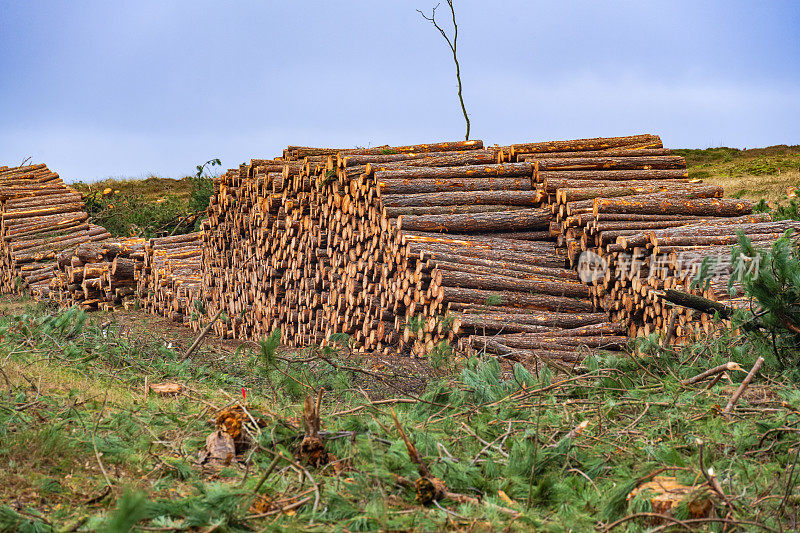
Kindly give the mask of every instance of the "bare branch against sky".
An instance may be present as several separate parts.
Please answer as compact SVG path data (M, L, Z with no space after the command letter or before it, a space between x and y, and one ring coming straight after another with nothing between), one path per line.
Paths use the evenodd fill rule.
M435 19L435 12L440 3L433 7L430 17L426 16L422 10L417 10L423 18L431 23L442 34L452 53L456 69L456 76L458 84L458 95L462 111L466 124L466 131L465 140L469 140L470 130L470 120L464 102L462 92L462 82L460 70L460 66L457 54L457 49L458 29L454 7L453 0L446 0L451 12L454 31L452 41L443 28L439 25Z
M419 6L428 16L438 0L321 2L311 0L222 3L217 0L106 0L13 2L0 0L0 73L0 129L0 165L16 165L29 156L33 162L45 162L67 181L158 175L169 177L193 176L196 163L217 155L226 169L253 158L275 157L289 144L343 147L393 145L463 139L464 118L452 108L452 55L443 53L442 38L414 9ZM481 126L469 134L491 144L635 134L647 131L659 134L667 147L753 147L800 143L800 1L773 0L753 9L753 0L672 0L668 2L623 2L520 0L457 0L458 56L466 67L459 71L471 120ZM454 39L443 0L436 22Z

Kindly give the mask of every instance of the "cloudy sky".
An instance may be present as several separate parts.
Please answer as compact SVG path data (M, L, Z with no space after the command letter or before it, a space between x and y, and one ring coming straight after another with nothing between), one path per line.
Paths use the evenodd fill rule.
M276 156L288 144L348 147L463 139L464 127L457 98L452 58L440 34L415 11L430 10L437 0L243 1L22 1L0 0L0 164L16 165L28 156L47 163L68 181L155 175L177 177L192 173L195 165L216 156L229 168L252 158ZM529 1L455 0L465 101L473 124L471 137L498 144L552 139L658 133L669 147L800 145L800 0ZM449 22L444 1L436 14L443 24Z

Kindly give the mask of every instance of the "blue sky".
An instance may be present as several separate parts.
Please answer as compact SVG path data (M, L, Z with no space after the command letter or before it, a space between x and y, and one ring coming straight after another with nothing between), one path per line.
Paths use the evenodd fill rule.
M28 156L46 163L68 181L155 175L176 177L192 173L195 165L216 156L229 168L252 158L277 156L287 144L349 147L462 139L464 127L457 98L452 58L440 35L414 9L430 10L436 0L292 1L20 1L0 0L0 164L16 165ZM464 96L472 123L471 136L492 144L653 132L671 147L800 145L800 0L728 1L498 1L456 0ZM445 2L436 13L447 24Z

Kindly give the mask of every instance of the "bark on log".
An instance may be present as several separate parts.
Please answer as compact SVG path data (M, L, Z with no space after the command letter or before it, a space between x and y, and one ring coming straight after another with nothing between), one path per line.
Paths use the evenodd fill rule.
M529 143L520 143L511 145L511 151L512 155L523 153L558 152L569 151L579 151L602 150L627 146L647 144L654 148L662 148L663 146L659 137L651 134L644 134L635 136L600 138L592 138L561 141L553 141Z
M685 159L680 156L621 157L616 156L610 157L570 158L540 158L535 160L539 172L557 170L571 170L575 171L588 170L641 170L664 169L682 169L686 167Z
M425 178L401 179L385 179L377 180L376 183L381 195L398 194L464 191L494 190L501 191L526 191L533 190L529 176L513 178L459 178L447 179Z
M456 206L468 204L529 206L537 205L536 191L460 191L456 192L448 192L393 195L382 195L383 204L388 207L452 206Z
M594 212L595 216L600 213L627 213L650 214L680 214L718 216L739 216L751 213L754 205L749 200L739 199L702 198L697 199L666 197L668 196L654 197L650 196L645 198L629 197L614 199L595 199L594 204Z
M409 230L459 232L457 231L489 231L521 229L527 230L547 227L552 216L548 210L542 209L527 209L518 211L453 215L405 216L398 217L397 228Z
M480 304L485 304L489 302L494 302L498 305L509 305L522 308L546 310L567 313L571 312L580 313L587 313L593 311L593 305L589 301L566 297L539 295L533 295L523 292L501 291L490 291L484 290L441 286L439 290L443 302L454 302Z
M588 298L590 294L589 286L574 282L561 282L546 278L528 279L499 275L490 275L478 273L470 273L452 270L440 269L433 274L438 284L453 287L459 287L486 290L528 291L534 293L550 295Z
M471 213L479 213L517 210L527 208L523 206L496 205L452 205L425 207L385 207L384 212L389 219L396 218L402 215L433 215Z
M507 163L505 164L483 165L471 165L460 167L428 167L399 169L386 171L378 171L374 173L375 181L382 182L389 180L411 179L424 178L430 179L477 178L508 178L518 176L531 177L533 170L533 163Z

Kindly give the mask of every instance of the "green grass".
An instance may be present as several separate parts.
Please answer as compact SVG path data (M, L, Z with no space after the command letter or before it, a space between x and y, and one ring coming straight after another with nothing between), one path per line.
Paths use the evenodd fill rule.
M694 490L692 498L712 503L711 518L729 515L731 523L751 521L772 529L795 529L800 495L792 466L797 459L800 398L796 385L769 361L728 419L719 412L745 374L737 371L711 388L681 385L680 380L732 359L748 369L755 357L733 333L674 352L660 350L653 338L644 340L635 357L598 357L586 361L589 371L579 376L552 375L545 367L500 363L496 358L460 359L454 372L403 392L390 387L403 384L403 370L378 371L342 350L310 350L295 354L273 350L274 343L225 353L205 348L186 362L148 324L140 335L114 323L100 330L108 315L87 316L74 310L56 313L40 305L0 317L0 363L9 383L0 375L0 520L0 530L48 531L76 526L78 530L125 530L128 526L223 531L265 530L437 530L441 529L587 531L625 517L632 517L618 531L643 531L660 523L633 514L652 510L648 493L627 500L630 491L656 474L672 476ZM239 456L239 463L214 472L196 463L217 410L239 397L245 386L249 411L264 422L250 428L256 445ZM478 503L460 503L447 499L426 506L416 501L413 483L419 476L392 418L392 408L432 474L445 482L450 491L477 499ZM323 386L322 439L332 462L315 468L300 457L302 401ZM174 397L144 396L145 376L150 382L177 381L187 386L187 393ZM702 472L712 467L725 495L710 489ZM250 508L256 493L263 495L268 516L257 516ZM678 519L689 519L689 501L684 501L672 512ZM275 467L257 491L258 483L277 456ZM583 423L586 430L571 438L568 433Z
M745 198L756 201L763 199L776 205L783 205L788 202L787 188L800 186L800 145L779 145L765 148L741 150L727 147L700 149L675 149L672 153L686 157L690 178L702 179L708 183L722 185L728 197Z
M199 222L203 217L203 211L208 205L212 190L211 178L190 176L180 179L175 179L152 177L142 180L124 180L110 179L89 184L79 183L73 184L74 188L83 194L86 208L93 222L106 228L114 236L142 236L148 238L190 232L199 228Z
M136 195L150 202L154 202L167 196L172 196L180 200L188 202L191 192L191 181L192 177L188 176L180 179L175 179L152 176L144 179L116 179L112 178L96 182L88 183L78 182L70 185L83 194L93 194L102 193L106 188L124 195Z

